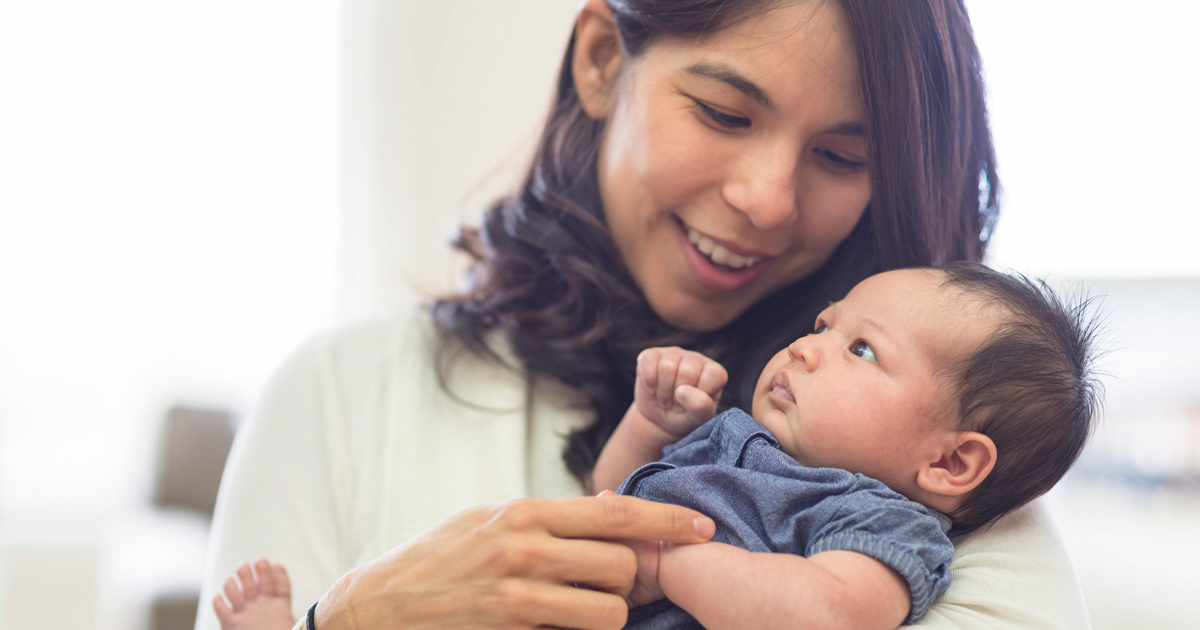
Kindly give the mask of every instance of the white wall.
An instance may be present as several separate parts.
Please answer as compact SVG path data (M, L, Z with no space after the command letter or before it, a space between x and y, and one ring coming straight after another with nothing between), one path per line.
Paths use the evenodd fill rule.
M482 205L509 190L522 175L551 99L554 80L572 25L576 3L572 0L463 0L427 2L384 0L346 0L345 7L344 215L342 312L351 315L390 310L419 298L447 291L454 286L455 268L447 244L461 221L474 222Z
M1200 165L1200 86L1200 49L1195 30L1200 20L1200 4L1183 0L1158 0L1140 3L1112 0L968 0L989 90L990 112L1004 194L1002 215L990 253L994 262L1040 275L1063 277L1200 277L1200 255L1193 241L1200 228L1200 199L1194 192Z
M0 628L88 628L96 619L99 547L109 515L147 500L156 430L166 407L179 402L244 411L269 371L305 337L332 320L338 266L340 150L340 4L332 0L215 0L199 3L65 0L63 2L0 2Z
M192 4L126 0L115 2L4 3L0 12L0 138L0 301L0 431L0 501L7 506L104 506L131 499L135 470L146 460L147 431L166 405L178 399L203 404L244 407L267 370L330 313L338 230L338 60L337 3L332 1L230 0Z

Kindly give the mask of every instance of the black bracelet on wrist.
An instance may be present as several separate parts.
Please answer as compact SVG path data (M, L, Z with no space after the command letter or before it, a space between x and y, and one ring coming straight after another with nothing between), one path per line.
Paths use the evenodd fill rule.
M318 603L314 603L307 611L306 622L306 630L316 630L315 623L315 611Z

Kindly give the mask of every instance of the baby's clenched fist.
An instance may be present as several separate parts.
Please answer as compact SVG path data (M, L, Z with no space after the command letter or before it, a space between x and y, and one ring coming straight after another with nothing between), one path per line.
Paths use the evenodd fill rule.
M722 390L728 379L726 371L719 363L700 353L675 347L649 348L638 355L637 380L635 388L635 405L638 411L660 428L677 438L681 438L714 416Z

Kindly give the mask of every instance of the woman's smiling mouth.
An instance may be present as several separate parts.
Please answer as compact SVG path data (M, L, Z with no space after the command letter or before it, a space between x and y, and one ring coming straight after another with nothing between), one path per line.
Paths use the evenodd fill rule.
M731 244L719 241L687 225L676 216L677 231L680 246L684 251L684 256L695 278L708 289L725 292L739 290L751 284L767 267L773 257L760 252L746 251Z
M726 266L734 270L738 270L755 265L765 257L759 256L744 256L734 253L723 245L714 241L707 236L692 228L685 226L687 237L689 241L715 264Z

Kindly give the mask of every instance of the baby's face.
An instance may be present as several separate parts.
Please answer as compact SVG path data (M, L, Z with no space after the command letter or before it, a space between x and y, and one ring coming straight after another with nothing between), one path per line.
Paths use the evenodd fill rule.
M941 289L942 273L928 270L898 270L869 277L820 314L813 333L799 339L773 357L759 377L752 404L752 416L777 436L784 451L806 466L840 468L874 477L905 495L915 485L915 476L924 458L936 460L943 439L957 424L956 392L939 372L978 349L994 328L993 320L955 289Z

